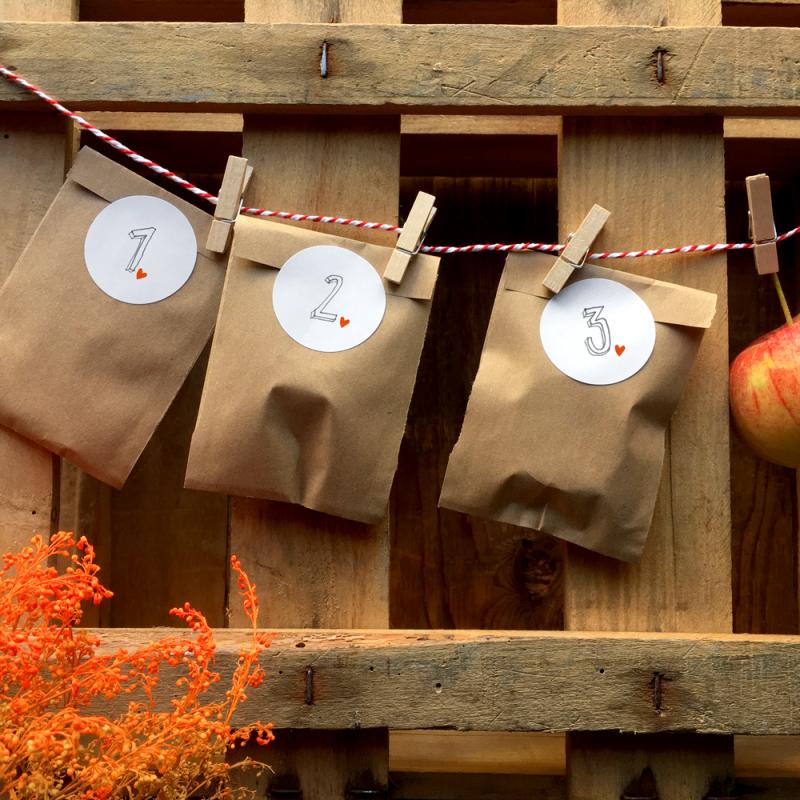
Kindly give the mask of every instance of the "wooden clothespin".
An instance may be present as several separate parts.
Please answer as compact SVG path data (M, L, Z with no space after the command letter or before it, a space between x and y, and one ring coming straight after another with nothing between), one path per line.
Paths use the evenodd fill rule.
M543 280L543 285L554 293L558 293L564 286L574 270L582 267L594 241L610 216L610 212L595 203L575 233L571 234L566 245Z
M229 155L212 223L205 247L212 252L225 253L228 247L231 233L242 204L242 198L253 171L248 165L247 159Z
M413 205L384 271L384 278L396 284L401 283L411 258L418 253L422 245L429 226L433 219L437 210L434 205L435 197L424 192L418 192Z
M779 272L779 266L776 242L777 236L774 220L769 177L765 174L746 177L746 187L749 209L749 218L750 236L754 244L754 254L757 271L759 275L773 274Z

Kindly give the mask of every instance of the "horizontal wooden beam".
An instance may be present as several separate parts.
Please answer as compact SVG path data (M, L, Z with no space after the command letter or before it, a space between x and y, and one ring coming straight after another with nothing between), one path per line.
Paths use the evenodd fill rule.
M432 112L440 113L485 112L695 114L799 114L800 100L796 87L800 72L795 54L800 51L800 28L673 28L468 25L224 24L202 23L1 23L2 59L69 105L91 109L271 111ZM37 102L15 86L0 85L0 105L28 105ZM322 42L327 43L327 78L319 74ZM656 81L656 52L663 52L664 82ZM103 58L79 57L95 52Z
M800 734L800 713L793 702L800 694L800 637L784 636L446 631L303 631L278 631L264 662L268 677L261 688L252 691L238 721L257 716L270 718L278 727L327 729L365 727L518 731L616 730L633 732L694 731L703 733ZM218 631L218 655L215 663L223 678L211 694L223 692L247 635L246 631ZM116 630L98 630L106 647L128 646L170 633L162 629ZM167 708L175 682L164 680L156 700ZM313 704L305 703L308 666L313 668Z

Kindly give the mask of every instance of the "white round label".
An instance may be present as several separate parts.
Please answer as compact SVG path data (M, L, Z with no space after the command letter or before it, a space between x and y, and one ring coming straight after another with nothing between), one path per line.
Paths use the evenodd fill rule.
M281 326L292 339L310 349L323 352L338 352L352 348L362 343L374 333L381 323L386 309L386 296L381 277L369 262L355 253L342 247L322 245L305 248L295 253L284 263L275 280L272 299L275 314Z
M145 304L157 302L171 296L183 286L192 274L197 256L197 243L194 231L186 216L174 205L157 197L136 195L125 197L111 203L97 215L90 226L85 239L84 248L85 261L89 274L100 289L113 298L129 304Z
M541 316L540 335L544 351L556 368L573 379L586 384L603 385L618 383L634 375L647 363L654 349L656 336L655 320L647 304L630 288L613 280L593 278L571 283L548 301Z

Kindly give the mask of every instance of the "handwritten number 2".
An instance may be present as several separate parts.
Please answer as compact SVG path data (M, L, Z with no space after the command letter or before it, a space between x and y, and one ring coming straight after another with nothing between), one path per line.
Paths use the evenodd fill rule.
M325 278L326 283L333 285L332 289L320 304L312 310L310 315L311 319L331 322L335 322L338 316L337 314L325 311L325 309L339 291L343 284L343 278L338 275L330 275Z
M129 238L139 240L135 251L126 267L126 271L131 272L135 272L144 255L146 249L156 232L156 228L151 227L129 230Z
M589 353L594 356L602 356L606 354L610 351L611 343L611 338L610 329L607 320L601 316L605 306L596 306L583 309L583 316L588 326L599 331L600 339L600 347L596 346L594 339L592 335L588 336L584 341L586 347Z

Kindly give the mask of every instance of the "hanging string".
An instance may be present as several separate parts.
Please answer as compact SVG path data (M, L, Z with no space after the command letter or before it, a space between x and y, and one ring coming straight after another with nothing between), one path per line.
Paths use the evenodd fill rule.
M135 162L166 178L213 205L217 204L218 198L164 167L132 150L115 138L104 132L39 88L5 66L0 65L0 74L8 80L41 99L58 112ZM633 258L674 254L715 253L732 250L745 250L754 248L753 242L741 243L688 244L679 246L653 248L629 251L610 251L590 253L588 257L594 259L610 259ZM255 217L337 224L366 229L373 229L401 233L402 227L393 224L373 222L352 218L271 210L263 208L243 207L241 212ZM421 248L421 252L444 255L459 253L538 251L558 253L564 248L564 244L552 244L532 242L509 244L496 243L453 246L442 245L436 246L426 245ZM777 236L777 241L781 242L796 235L800 230L799 226Z

